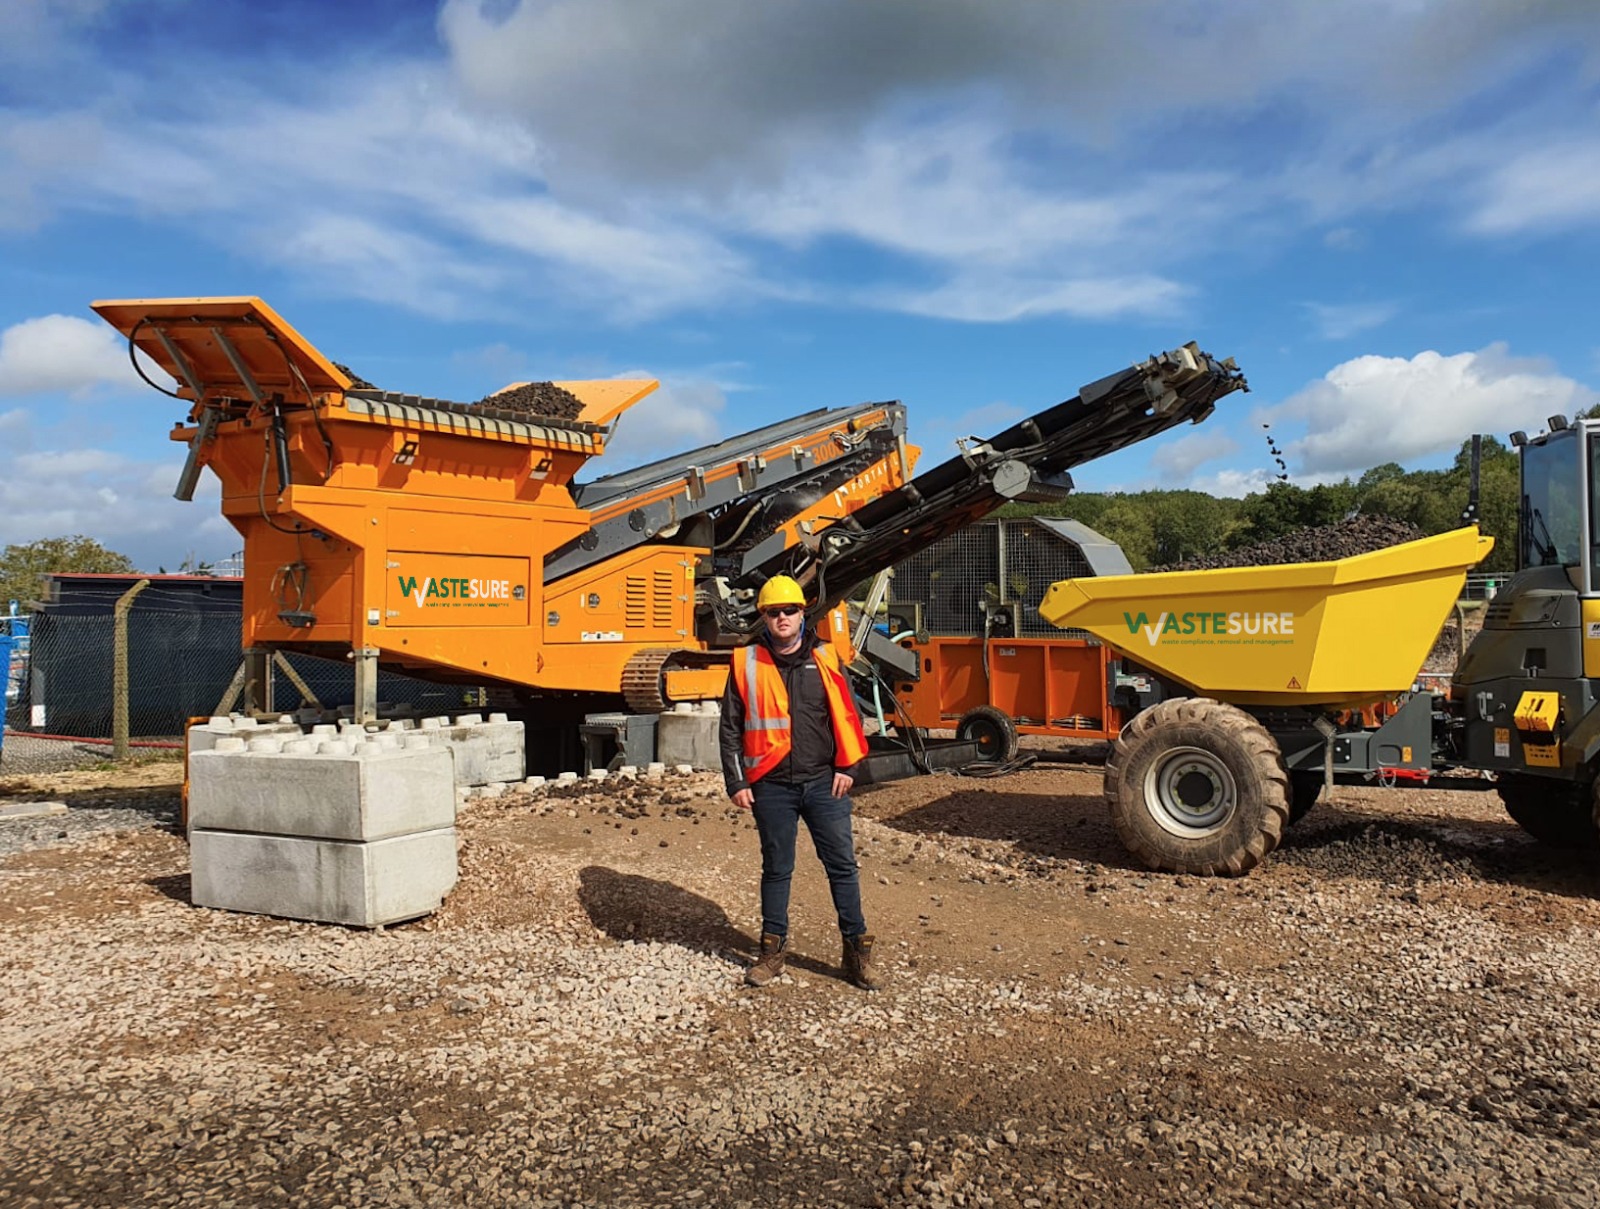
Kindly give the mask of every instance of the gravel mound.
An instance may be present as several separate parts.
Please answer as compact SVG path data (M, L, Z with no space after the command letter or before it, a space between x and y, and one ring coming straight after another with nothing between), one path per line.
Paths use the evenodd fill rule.
M1228 551L1211 557L1151 568L1152 572L1202 570L1336 560L1378 550L1424 537L1422 531L1409 523L1383 516L1359 515L1326 526L1310 527L1289 533L1280 538Z
M584 405L575 395L551 382L532 382L489 395L478 401L477 406L526 418L551 418L571 420L578 418Z
M334 367L351 380L350 389L367 390L378 389L375 385L361 376L348 366L334 361Z

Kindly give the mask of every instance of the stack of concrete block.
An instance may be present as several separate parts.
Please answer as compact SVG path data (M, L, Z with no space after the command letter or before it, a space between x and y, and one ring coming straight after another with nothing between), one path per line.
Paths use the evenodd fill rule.
M455 784L460 788L501 783L509 784L523 781L526 767L524 723L509 721L504 713L493 713L486 722L480 714L465 714L452 719L447 716L422 718L417 730L449 746L455 757ZM408 721L389 725L411 725Z
M191 746L189 804L193 902L201 906L370 928L425 915L437 909L457 879L453 761L451 748L427 733L388 729L370 733L362 726L316 725L311 733L237 725L227 729L208 722L205 746Z
M717 770L721 768L719 737L720 705L713 700L696 703L678 702L672 711L660 714L657 726L656 756L659 761L669 766L686 765L698 770Z
M304 733L303 727L292 716L282 715L272 721L236 714L212 716L206 723L191 726L187 734L187 752L191 756L200 751L212 750L219 738L234 737L246 740L267 737L283 739L301 737Z

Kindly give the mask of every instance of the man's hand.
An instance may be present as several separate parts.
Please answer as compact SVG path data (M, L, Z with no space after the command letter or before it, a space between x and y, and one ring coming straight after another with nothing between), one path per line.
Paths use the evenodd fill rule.
M843 773L835 773L832 782L832 797L837 798L842 798L848 795L853 785L853 777Z
M731 795L731 799L735 805L743 809L749 810L753 808L754 800L753 792L749 787L745 787Z

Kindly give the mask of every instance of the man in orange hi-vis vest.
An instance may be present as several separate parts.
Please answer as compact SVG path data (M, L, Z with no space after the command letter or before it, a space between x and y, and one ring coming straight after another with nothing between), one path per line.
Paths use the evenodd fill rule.
M757 597L765 628L753 643L735 650L722 708L721 754L728 794L739 807L753 810L762 852L761 903L763 919L759 958L745 974L748 985L763 987L782 972L787 958L789 901L799 823L804 821L827 875L843 941L843 967L848 980L869 991L881 985L873 964L874 938L866 933L852 833L850 792L857 764L867 755L867 745L847 679L832 648L821 644L805 622L804 590L792 577L781 575L768 580Z

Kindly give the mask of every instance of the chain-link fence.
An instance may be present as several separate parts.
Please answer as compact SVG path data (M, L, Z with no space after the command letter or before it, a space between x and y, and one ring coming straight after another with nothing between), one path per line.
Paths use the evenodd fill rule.
M236 611L140 608L126 616L125 675L118 675L117 620L109 613L78 615L37 614L28 619L26 642L15 644L6 681L5 733L0 748L0 774L18 775L79 767L110 759L117 750L119 712L125 711L127 750L131 756L178 752L188 719L207 716L228 705L227 696L241 665L240 620ZM380 700L442 714L476 703L478 690L425 682L380 671L378 691ZM350 664L290 654L283 659L325 709L352 703L353 673ZM300 689L279 663L274 662L273 705L290 711L303 701Z
M1059 637L1063 635L1036 612L1048 587L1059 580L1085 577L1094 573L1080 546L1030 519L982 522L948 536L896 566L889 593L889 611L908 623L913 609L920 615L920 630L933 636Z

